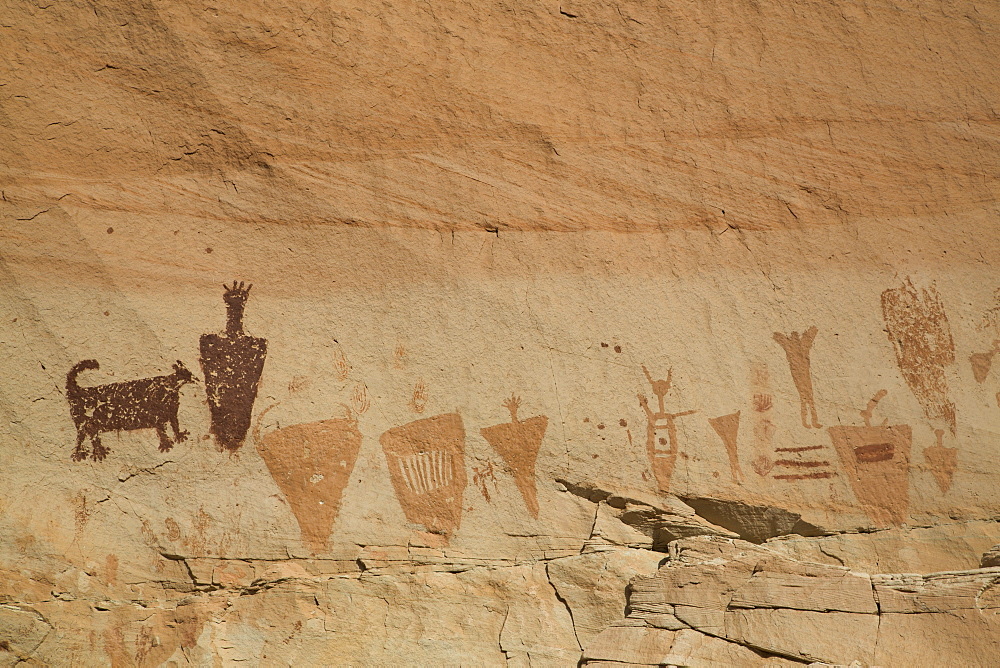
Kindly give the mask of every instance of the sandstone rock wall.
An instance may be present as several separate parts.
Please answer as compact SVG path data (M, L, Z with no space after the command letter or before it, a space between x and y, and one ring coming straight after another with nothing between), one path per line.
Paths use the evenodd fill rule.
M994 568L979 569L981 555L1000 541L997 446L1000 421L1000 237L998 227L997 7L981 3L618 3L239 3L5 2L0 13L0 531L0 662L63 665L387 665L759 665L814 662L907 665L917 647L929 661L988 666L995 648Z

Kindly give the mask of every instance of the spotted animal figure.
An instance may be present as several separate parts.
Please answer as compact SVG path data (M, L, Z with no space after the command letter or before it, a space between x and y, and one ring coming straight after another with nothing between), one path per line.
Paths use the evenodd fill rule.
M103 460L109 451L101 442L100 434L104 432L151 428L156 430L159 437L159 450L164 453L187 438L189 431L181 431L178 424L179 392L182 385L198 381L180 360L174 364L172 374L124 382L93 386L80 386L77 381L78 374L86 370L95 370L101 368L95 359L80 361L67 374L66 389L71 415L77 431L77 443L71 458L75 461L85 460L89 454L96 461ZM93 447L91 454L83 444L88 437ZM168 422L175 438L170 438L167 433Z

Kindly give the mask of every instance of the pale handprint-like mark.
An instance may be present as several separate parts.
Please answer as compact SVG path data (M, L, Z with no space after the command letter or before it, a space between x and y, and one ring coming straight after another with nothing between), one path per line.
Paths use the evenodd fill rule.
M338 348L334 353L333 366L339 380L346 380L352 368L342 350Z
M360 415L365 413L370 407L370 400L365 383L358 383L354 388L351 398L351 406L354 412Z
M415 412L420 413L424 412L428 396L428 389L425 383L421 380L418 380L414 387L413 394L409 405Z

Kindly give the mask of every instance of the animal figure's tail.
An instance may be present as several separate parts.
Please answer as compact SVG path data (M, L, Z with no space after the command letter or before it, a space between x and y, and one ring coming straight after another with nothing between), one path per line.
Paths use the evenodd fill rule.
M98 363L95 359L90 359L79 362L71 368L67 375L66 385L67 393L75 393L80 391L80 387L77 382L76 378L79 373L86 370L95 370L100 368Z

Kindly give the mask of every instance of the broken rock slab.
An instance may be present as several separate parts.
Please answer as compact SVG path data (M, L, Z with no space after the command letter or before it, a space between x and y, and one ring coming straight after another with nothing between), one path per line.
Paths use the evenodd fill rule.
M974 520L917 527L901 527L871 532L847 532L812 538L790 535L768 540L767 546L795 560L844 566L863 572L888 572L929 573L973 569L980 565L986 551L989 555L990 547L1000 542L1000 522L992 520Z
M621 668L631 666L800 666L804 664L781 657L770 656L747 647L689 629L673 631L651 627L615 626L604 631L594 644L585 650L580 664L589 668Z
M742 539L754 543L761 543L772 538L792 534L808 537L822 536L830 533L824 529L803 520L801 514L778 507L769 505L756 505L734 500L704 497L684 497L679 498L686 504L692 508L698 516L715 525L732 531Z
M603 519L600 509L606 509L610 515L648 539L648 547L654 550L664 552L671 541L690 536L707 535L736 538L738 534L704 519L690 506L674 496L665 494L658 495L632 490L613 490L586 482L572 482L562 479L557 479L567 492L599 505L597 520ZM609 531L605 530L602 535L608 539ZM595 521L595 528L601 527Z
M771 665L775 660L800 664L904 666L921 665L991 665L1000 647L1000 568L921 574L866 574L839 566L815 564L792 559L772 549L738 540L704 536L675 541L670 546L670 557L654 576L634 578L629 588L628 615L601 633L584 651L584 665L615 661L636 665L715 665L698 657L687 663L665 659L679 636L711 638L726 645L709 643L704 647L737 647L746 652L725 665Z
M1000 544L993 546L990 550L986 551L983 555L980 562L980 568L987 568L1000 566Z
M604 629L621 618L626 610L626 589L630 580L637 575L649 576L656 573L664 557L662 553L640 549L612 548L549 561L547 565L547 574L559 598L564 601L571 614L576 634L582 646L587 646Z

